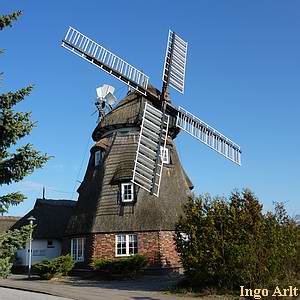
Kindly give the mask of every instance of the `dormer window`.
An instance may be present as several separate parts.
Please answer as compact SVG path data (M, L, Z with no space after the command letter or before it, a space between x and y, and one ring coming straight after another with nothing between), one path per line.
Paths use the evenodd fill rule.
M102 152L101 150L97 150L96 152L95 150L95 154L94 158L95 156L95 162L94 160L95 164L95 167L99 165L101 163L102 157Z
M165 148L161 146L160 151L161 158L163 163L165 164L169 164L170 163L169 150L168 148Z
M121 183L121 198L122 202L133 202L134 200L134 187L133 183L127 182L129 183Z

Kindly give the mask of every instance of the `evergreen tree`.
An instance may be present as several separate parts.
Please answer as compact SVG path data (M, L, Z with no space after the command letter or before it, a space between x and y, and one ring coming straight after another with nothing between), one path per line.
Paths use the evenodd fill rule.
M19 140L30 133L35 125L35 123L31 119L31 112L16 112L13 107L18 103L24 100L25 97L29 95L33 87L32 84L15 92L10 92L0 95L0 186L4 184L9 184L20 181L26 176L32 173L34 169L42 167L49 158L47 155L41 153L33 148L32 144L27 144L17 148L14 152L10 152L11 147L16 145ZM7 212L9 206L18 204L27 198L19 192L14 192L1 196L0 197L0 213ZM21 11L18 11L11 14L0 16L0 30L2 30L9 25L21 15Z
M25 97L29 95L33 87L30 85L15 92L9 92L0 95L0 187L4 184L9 184L20 181L26 176L30 174L37 168L41 168L49 158L46 154L42 154L33 148L32 144L27 144L17 148L15 147L18 141L23 137L29 134L35 125L31 118L31 112L16 112L13 107L18 103L24 100ZM0 277L7 277L10 273L15 254L18 249L24 248L32 230L32 226L28 225L18 230L8 231L4 233L0 233ZM8 211L9 206L18 204L23 201L26 197L18 191L0 196L0 214ZM21 10L11 14L0 16L0 31L9 26L21 15ZM17 150L12 151L12 146Z
M21 11L17 11L7 15L1 15L0 18L0 30L2 30L6 27L11 25L13 21L17 20L17 19L22 13Z

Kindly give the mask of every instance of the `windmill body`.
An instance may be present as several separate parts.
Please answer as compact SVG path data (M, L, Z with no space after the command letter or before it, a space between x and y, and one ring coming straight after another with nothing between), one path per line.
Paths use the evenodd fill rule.
M83 239L85 253L81 260L86 263L95 258L113 258L137 252L148 257L152 266L159 267L179 267L180 265L173 238L175 224L179 217L183 213L182 209L184 204L191 195L192 184L181 166L173 139L177 136L176 117L170 121L169 135L166 144L168 151L168 161L163 168L163 178L161 185L159 197L150 194L138 185L134 185L131 181L145 102L149 100L138 93L132 92L126 97L108 114L103 117L92 134L95 144L92 148L89 161L84 179L78 190L79 196L76 208L70 220L66 233L66 253L70 248L73 239ZM129 249L119 249L117 238L135 239L137 243ZM125 199L121 189L125 185L131 186L133 193L133 198ZM100 152L101 159L97 163L96 154ZM126 252L118 255L117 250ZM128 243L128 247L135 242ZM158 105L158 101L152 105Z
M175 224L183 213L183 206L191 196L192 184L183 169L179 160L175 145L173 141L181 130L186 132L233 162L240 164L240 147L221 133L181 107L175 108L168 97L169 85L183 94L187 48L187 43L172 31L169 33L163 75L163 85L161 91L150 85L148 76L74 28L70 27L63 41L62 46L93 64L128 85L133 90L108 113L103 115L92 135L95 144L92 148L84 180L78 190L79 198L65 234L65 252L71 252L73 259L79 263L88 263L94 258L116 258L139 253L148 257L152 266L176 268L181 265L175 248L174 237Z

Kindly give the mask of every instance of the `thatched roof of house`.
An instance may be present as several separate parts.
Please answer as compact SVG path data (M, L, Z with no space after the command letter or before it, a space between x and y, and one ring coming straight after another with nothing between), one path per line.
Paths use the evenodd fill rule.
M173 230L178 219L183 213L183 206L191 195L192 184L183 169L180 162L173 139L179 131L175 126L176 116L170 114L171 118L169 137L167 144L171 158L171 164L164 166L159 198L152 195L135 185L136 199L135 203L123 204L120 199L120 184L125 181L130 182L135 159L140 127L145 101L149 101L154 106L159 107L160 103L144 97L136 93L131 93L120 101L116 108L104 117L93 132L93 138L96 142L91 151L91 155L84 179L78 190L79 196L74 212L71 217L65 234L69 236L93 233L157 230ZM94 152L98 149L102 149L104 154L101 165L94 167Z
M73 209L77 201L67 200L59 200L41 199L37 199L33 209L26 214L25 216L18 220L12 228L19 228L25 225L28 225L28 219L31 215L37 220L33 223L36 225L33 232L33 238L38 239L61 239L63 235L70 217Z
M2 233L8 231L20 218L21 217L9 216L0 216L0 233Z

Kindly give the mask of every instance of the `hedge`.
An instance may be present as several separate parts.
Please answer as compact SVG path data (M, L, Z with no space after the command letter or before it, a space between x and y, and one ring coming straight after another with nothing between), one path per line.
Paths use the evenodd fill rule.
M66 276L71 271L74 266L74 263L71 256L69 255L65 255L67 256L61 256L56 258L52 260L44 260L41 262L33 265L33 271L38 274L41 278L46 279L50 279L54 277Z

